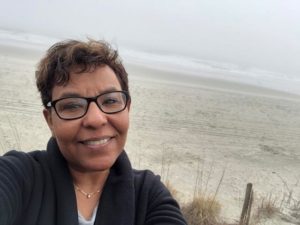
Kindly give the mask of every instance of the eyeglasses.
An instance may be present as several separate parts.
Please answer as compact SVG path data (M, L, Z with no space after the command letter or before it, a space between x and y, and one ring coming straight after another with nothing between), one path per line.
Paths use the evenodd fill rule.
M112 114L120 112L125 109L130 98L129 94L125 91L115 91L111 92L107 92L94 97L87 98L83 97L70 97L62 98L52 101L48 102L47 108L54 108L59 118L66 120L78 119L86 115L88 109L91 102L95 102L101 111L107 114Z

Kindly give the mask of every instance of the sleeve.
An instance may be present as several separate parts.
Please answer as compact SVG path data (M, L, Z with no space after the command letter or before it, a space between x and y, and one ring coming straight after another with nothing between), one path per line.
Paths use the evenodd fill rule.
M140 190L140 202L136 204L139 205L139 210L145 211L145 218L144 225L185 225L187 224L181 212L178 204L174 198L173 198L168 190L165 186L160 180L160 176L156 176L151 172L147 170L143 180L143 185L139 187L143 190Z
M32 175L29 161L27 156L26 158L26 153L23 153L15 151L12 151L0 157L0 225L11 225L19 215L20 215L25 201L24 194L30 190L31 182L30 182Z

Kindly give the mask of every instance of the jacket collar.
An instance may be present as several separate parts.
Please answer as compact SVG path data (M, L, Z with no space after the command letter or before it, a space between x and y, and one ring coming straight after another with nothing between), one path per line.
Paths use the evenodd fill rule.
M134 183L131 164L124 150L120 155L115 163L111 168L110 173L106 182L100 199L95 222L94 225L113 225L117 224L122 225L134 224L135 201L134 200ZM62 155L55 139L51 138L48 143L47 150L49 157L49 163L52 171L56 193L56 198L57 200L56 205L57 225L74 224L78 224L78 217L76 201L76 197L71 176L68 167L67 162Z
M65 159L60 152L59 148L55 139L51 138L48 143L47 147L47 151L49 158L49 163L53 178L56 198L56 225L74 224L78 224L78 215L77 210L76 197L75 193L72 179Z

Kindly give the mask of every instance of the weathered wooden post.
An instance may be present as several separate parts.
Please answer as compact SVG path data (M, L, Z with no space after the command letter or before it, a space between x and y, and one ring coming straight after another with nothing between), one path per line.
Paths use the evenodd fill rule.
M252 183L248 183L246 189L245 197L242 211L240 220L239 225L249 225L251 210L253 200L253 196Z

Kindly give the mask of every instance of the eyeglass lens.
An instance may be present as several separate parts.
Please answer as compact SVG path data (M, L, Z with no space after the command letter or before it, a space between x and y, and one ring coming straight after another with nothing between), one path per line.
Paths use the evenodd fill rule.
M86 98L76 97L72 97L68 98L62 99L56 102L55 109L58 114L61 118L68 119L77 118L82 116L87 112L89 104L89 102ZM103 94L97 97L96 101L98 106L103 112L108 113L114 113L119 112L125 109L127 101L126 95L122 92L113 92L109 93Z

